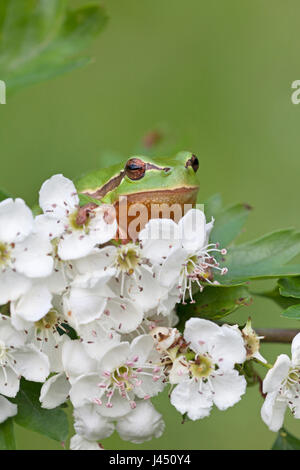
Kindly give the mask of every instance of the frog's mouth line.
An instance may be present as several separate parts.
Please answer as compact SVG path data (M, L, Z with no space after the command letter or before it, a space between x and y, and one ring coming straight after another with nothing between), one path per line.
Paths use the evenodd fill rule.
M153 204L165 203L170 204L185 204L190 203L195 204L197 199L197 195L199 188L198 186L193 186L189 187L185 187L173 188L172 190L166 189L161 189L145 191L137 192L121 196L127 198L127 203L130 204L138 203Z

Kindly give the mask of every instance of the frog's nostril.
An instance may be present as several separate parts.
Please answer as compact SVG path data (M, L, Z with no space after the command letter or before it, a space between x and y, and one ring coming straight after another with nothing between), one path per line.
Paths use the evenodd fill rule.
M199 167L199 162L198 158L194 155L192 155L192 157L186 161L185 168L188 168L190 166L192 167L195 173L196 173Z

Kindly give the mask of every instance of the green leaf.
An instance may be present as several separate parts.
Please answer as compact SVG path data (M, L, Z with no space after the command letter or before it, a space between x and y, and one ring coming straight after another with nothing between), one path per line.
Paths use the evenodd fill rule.
M255 293L256 296L259 296L269 298L269 299L274 301L279 307L285 310L299 302L298 300L291 297L284 297L280 295L279 290L280 289L276 288L274 290L266 292L259 293Z
M300 450L300 440L291 434L287 432L283 427L279 432L275 442L273 445L272 450Z
M281 295L285 297L292 297L300 299L300 276L298 277L286 278L282 278L278 280L278 283L280 294Z
M270 292L266 292L255 294L255 295L268 298L276 303L279 307L283 309L281 316L288 319L300 320L300 300L292 297L287 297L281 296L278 288L276 288Z
M219 243L221 247L227 247L240 233L248 217L251 207L246 204L236 204L231 206L220 211L217 215L212 232L211 233L210 240L214 243Z
M206 218L209 222L213 216L215 219L220 211L221 211L222 207L222 198L220 194L216 194L212 196L204 203L204 210L206 217Z
M206 286L202 293L197 293L194 297L195 303L190 303L186 305L179 304L178 306L177 313L180 319L180 325L184 325L186 320L192 317L199 317L214 320L221 319L233 312L241 306L249 306L252 302L252 298L246 286L240 285L241 286L223 287Z
M19 425L25 428L42 434L57 441L64 442L68 436L68 421L67 416L63 410L59 407L51 410L41 408L39 400L41 384L26 381L22 378L21 383L21 388L16 398L11 400L18 405L18 414L14 417L14 421Z
M294 305L289 307L281 313L281 316L288 319L296 320L300 320L300 303Z
M4 422L0 424L0 450L15 450L16 448L15 438L14 433L14 429L13 420L10 418Z
M27 0L23 2L16 0L2 0L0 8L0 78L5 81L8 92L13 90L51 78L86 64L90 59L86 57L77 57L102 30L107 20L104 9L97 4L87 5L71 11L67 9L70 0Z
M285 266L287 263L300 253L300 233L293 230L284 230L274 232L256 240L246 243L231 247L228 251L228 253L224 258L224 265L229 268L227 276L217 277L215 278L224 284L239 280L270 278L294 276L300 275L300 265L291 265Z

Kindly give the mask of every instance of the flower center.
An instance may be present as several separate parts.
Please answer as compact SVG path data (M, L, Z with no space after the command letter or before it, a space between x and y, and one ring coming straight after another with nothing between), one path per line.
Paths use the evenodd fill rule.
M101 398L106 396L107 400L105 404L106 407L111 408L113 405L111 401L115 393L118 393L120 396L128 401L133 410L136 406L135 400L133 401L135 389L142 385L144 377L150 377L155 382L162 378L162 370L160 366L149 362L142 365L137 365L138 357L137 355L136 357L110 372L108 371L102 372L105 380L99 383L98 387L104 389L104 394ZM95 397L93 402L98 405L102 406L102 399ZM144 399L150 398L150 395L145 395Z
M128 244L120 246L117 251L116 259L115 263L120 271L127 274L132 275L138 266L141 259L140 250L138 246L132 243L128 243Z
M195 359L194 363L190 366L190 370L193 376L193 377L200 378L205 378L209 376L214 369L214 366L212 361L209 357L202 355L198 355Z
M194 271L197 261L197 256L195 255L189 257L186 263L186 270L188 275L192 274Z
M0 242L0 267L6 267L9 262L11 255L11 250L10 250L8 245L4 243Z
M87 228L89 224L90 220L90 219L88 216L85 220L84 224L79 225L77 222L78 212L78 210L76 210L70 214L68 218L70 226L73 230L83 230L86 232L87 232Z
M133 386L130 382L131 377L133 373L132 369L129 367L124 365L114 370L111 377L111 385L113 385L117 384L122 388L127 391L133 390Z
M224 249L220 250L217 244L209 244L188 257L182 267L180 274L179 286L182 303L185 304L186 293L188 292L191 302L194 303L192 292L192 286L194 282L198 285L201 293L204 287L201 282L206 282L210 284L215 284L219 282L214 281L213 270L218 270L222 276L228 272L227 268L221 268L218 262L213 256L214 252L224 255L228 252Z
M300 382L300 371L299 369L294 367L290 369L289 374L286 380L286 384L287 388L292 388Z
M35 326L38 331L51 329L53 327L57 325L58 321L57 313L53 310L50 310L43 318L36 322L35 321Z

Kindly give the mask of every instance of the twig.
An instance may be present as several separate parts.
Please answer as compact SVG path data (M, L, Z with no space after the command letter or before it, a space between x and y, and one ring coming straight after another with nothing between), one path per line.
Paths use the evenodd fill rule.
M290 343L293 339L300 331L299 329L277 329L259 328L255 328L255 332L260 336L261 336L265 337L261 340L264 342L270 343L274 342L279 343Z

